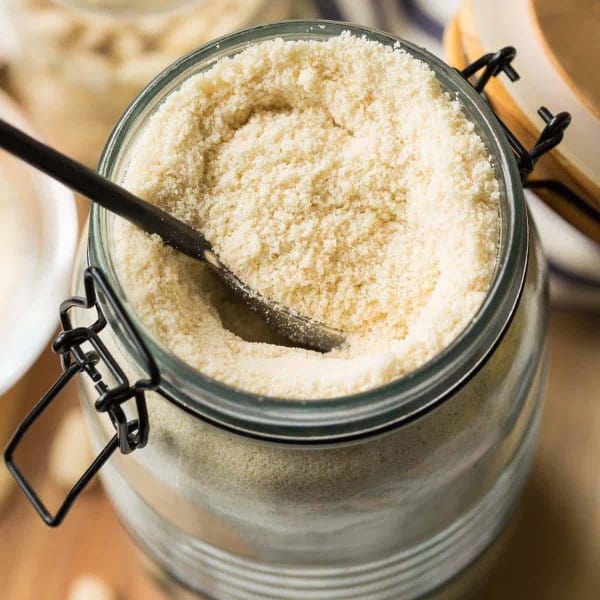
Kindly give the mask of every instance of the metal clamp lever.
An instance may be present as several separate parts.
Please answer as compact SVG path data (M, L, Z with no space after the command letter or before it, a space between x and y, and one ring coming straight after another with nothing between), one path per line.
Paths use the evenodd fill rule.
M571 122L571 117L569 113L563 111L554 116L546 107L539 107L538 112L546 124L532 150L528 151L499 117L495 115L501 126L515 154L522 179L526 178L533 170L538 159L554 148L562 141L564 132ZM479 94L484 92L485 87L491 78L503 73L513 82L519 80L520 76L511 64L516 55L516 48L507 46L494 53L487 53L463 69L459 73L467 80L483 69L483 71L472 86Z
M539 159L545 154L553 149L562 141L564 133L571 121L570 113L562 112L554 115L545 107L540 107L537 112L545 122L545 126L532 149L528 151L503 121L495 114L514 152L524 188L529 188L546 192L550 196L548 204L557 211L560 205L563 209L558 211L561 216L565 217L586 235L600 243L600 211L565 183L551 179L528 179ZM472 85L477 92L482 93L491 78L503 73L513 82L519 80L519 75L511 64L516 55L515 48L508 46L494 53L486 54L458 72L467 80L480 73Z
M4 456L7 467L28 499L47 525L56 527L60 524L81 492L118 447L123 455L145 446L148 440L149 424L144 391L158 389L160 376L155 362L124 311L120 302L106 282L102 272L94 267L88 267L84 273L85 297L73 297L63 302L60 308L61 332L53 343L53 351L60 355L63 372L59 378L21 423L6 448ZM99 395L94 406L100 412L107 412L116 433L71 489L55 514L51 514L14 461L14 454L26 432L71 380L78 373L85 373L92 381L95 389ZM130 385L127 377L97 334L108 324L100 306L100 298L107 302L123 330L145 363L148 377ZM69 312L74 307L97 310L97 320L89 327L73 327ZM122 405L130 399L135 401L137 418L129 421ZM105 365L116 385L109 387L98 369L100 363ZM85 351L82 347L87 342L93 349Z

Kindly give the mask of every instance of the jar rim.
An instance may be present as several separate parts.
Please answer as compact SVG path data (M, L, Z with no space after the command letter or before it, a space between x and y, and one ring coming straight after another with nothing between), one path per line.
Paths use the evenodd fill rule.
M91 209L87 261L103 270L127 313L155 358L161 372L161 394L179 407L203 420L237 433L262 439L295 443L317 443L338 442L382 432L409 422L438 406L465 384L481 367L498 344L509 324L518 304L526 272L529 234L526 206L518 169L512 150L491 108L460 74L426 50L390 34L366 27L324 20L306 21L285 21L243 30L215 40L179 59L155 78L133 102L115 127L104 149L99 166L100 173L112 180L123 165L133 135L167 96L193 74L210 68L218 59L235 54L252 44L275 38L325 40L347 32L391 46L397 45L430 66L444 89L455 95L478 129L491 154L501 189L500 207L502 212L498 258L494 276L482 305L467 327L442 351L417 369L390 383L356 394L323 399L299 400L267 397L240 390L210 378L183 361L154 338L137 316L121 286L110 250L110 213L95 204ZM140 364L132 345L122 338L124 349Z

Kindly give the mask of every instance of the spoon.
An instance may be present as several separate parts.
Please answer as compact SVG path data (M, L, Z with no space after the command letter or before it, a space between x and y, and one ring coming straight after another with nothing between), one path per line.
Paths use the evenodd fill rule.
M124 218L148 233L157 234L171 247L193 258L206 262L236 294L240 296L249 307L260 315L268 324L290 340L300 345L327 352L345 341L342 333L306 316L297 313L275 301L269 300L247 286L216 255L211 245L201 233L156 206L137 197L128 191L89 168L31 137L0 118L0 147L96 203Z

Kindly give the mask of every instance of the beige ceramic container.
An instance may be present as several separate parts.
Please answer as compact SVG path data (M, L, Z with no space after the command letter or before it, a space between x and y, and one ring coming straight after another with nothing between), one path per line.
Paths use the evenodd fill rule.
M513 64L521 76L520 81L512 83L503 77L493 78L485 88L491 105L526 147L531 148L540 134L544 124L536 112L540 105L545 105L555 113L561 110L567 111L574 117L565 138L558 148L543 157L536 167L533 179L553 178L569 186L583 198L590 211L595 212L595 218L555 195L545 192L538 194L558 213L590 238L600 243L600 155L597 151L597 141L600 137L600 119L597 108L592 108L591 91L581 91L571 78L567 78L548 45L555 38L552 14L540 9L540 3L530 0L506 0L501 11L494 9L495 4L481 0L466 0L462 5L456 18L448 27L445 38L445 53L451 65L462 68L482 55L508 45L517 47L517 55ZM572 13L568 8L588 4L590 16L597 15L592 2L566 3L561 1L554 5L564 4L568 15ZM582 38L592 55L598 52L596 37ZM564 14L565 34L576 26L577 20L570 21Z

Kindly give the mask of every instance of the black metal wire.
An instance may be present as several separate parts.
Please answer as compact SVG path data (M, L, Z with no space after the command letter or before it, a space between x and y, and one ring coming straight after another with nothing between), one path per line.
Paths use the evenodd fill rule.
M502 127L516 157L522 180L526 179L533 170L537 161L545 154L553 149L562 141L564 132L571 122L571 115L563 111L554 116L545 106L538 108L538 114L546 124L533 148L529 152L504 122L495 114L496 118ZM459 72L467 80L483 70L472 86L481 94L491 78L503 73L513 82L518 80L520 76L511 64L516 55L516 49L511 46L507 46L494 53L488 53L478 59ZM570 198L577 195L569 189Z
M540 189L549 191L561 197L580 212L590 219L600 223L600 212L592 207L587 203L573 190L562 182L548 179L528 180L524 182L524 187L528 189L536 190Z
M512 82L517 81L520 77L511 64L516 55L516 49L511 46L507 46L494 53L489 53L484 55L460 71L461 75L467 80L483 68L483 73L478 77L474 87L477 92L481 93L491 77L499 75L503 71Z
M95 267L89 267L84 274L85 297L74 297L62 302L60 309L60 318L63 329L53 344L53 351L60 355L63 373L20 424L5 450L4 457L8 468L25 495L48 526L58 526L63 520L78 496L117 448L125 455L147 444L149 432L149 421L144 391L158 389L160 382L160 375L157 365L144 343L135 330L120 302L108 284L102 272ZM14 459L14 454L28 430L75 376L84 372L92 381L95 389L99 395L95 403L96 410L108 413L116 433L68 493L56 512L52 515L17 465ZM148 377L130 385L126 375L98 335L108 323L99 302L99 293L105 299L118 320L123 331L131 340L145 363ZM97 310L97 320L88 327L73 327L69 311L74 308ZM122 405L131 399L135 402L137 418L128 420ZM101 362L118 384L109 388L98 368ZM82 348L83 344L89 344L92 349L87 351Z

